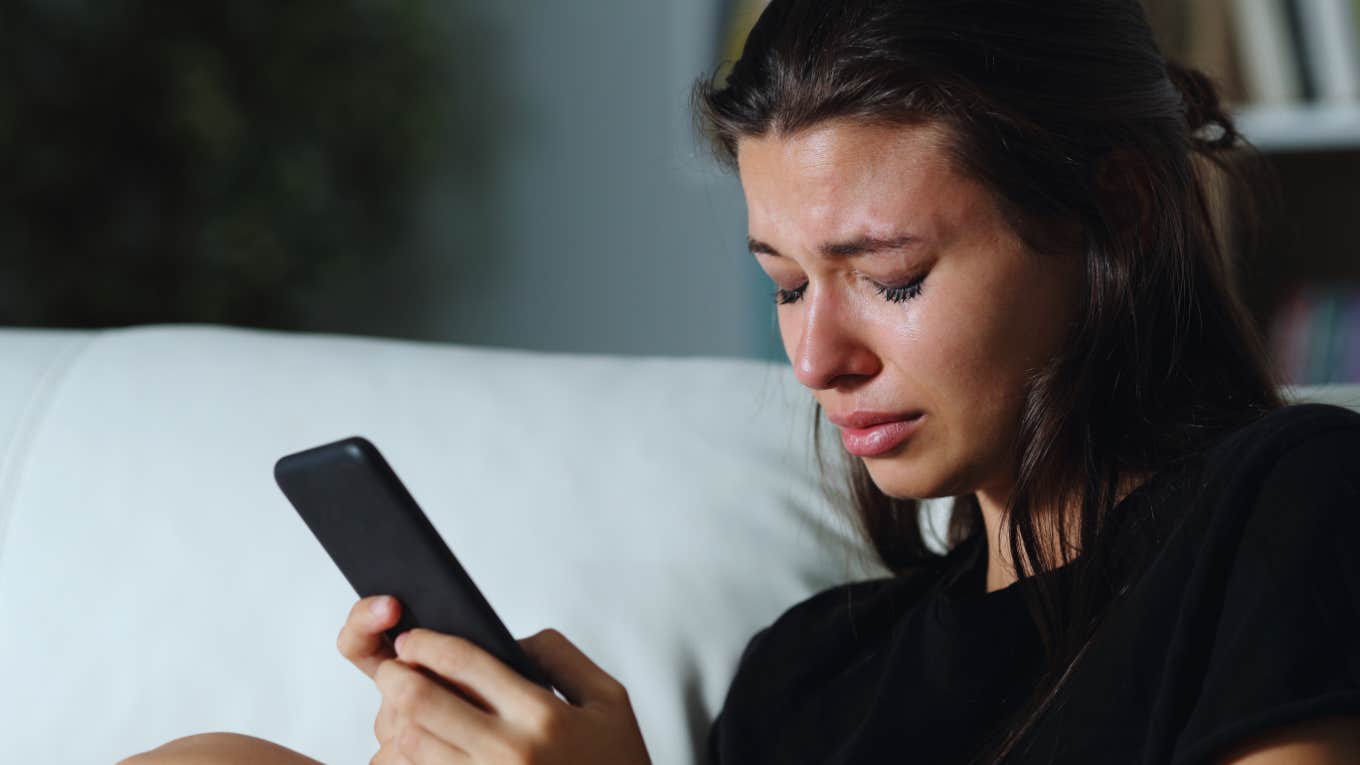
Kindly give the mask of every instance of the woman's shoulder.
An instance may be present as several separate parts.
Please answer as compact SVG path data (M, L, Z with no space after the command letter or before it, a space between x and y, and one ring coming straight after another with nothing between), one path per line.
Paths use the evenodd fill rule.
M771 623L759 630L749 643L743 656L743 664L776 661L793 653L802 652L808 644L825 645L828 639L835 640L855 622L856 614L863 616L866 612L875 610L896 582L895 577L884 577L845 583L824 589L790 606Z
M1298 447L1313 444L1329 434L1338 432L1352 436L1360 432L1360 411L1329 403L1308 402L1285 405L1269 412L1227 434L1210 452L1220 462L1239 462L1245 459L1255 462L1270 462L1286 455Z
M1329 404L1309 403L1288 406L1272 412L1255 425L1244 428L1239 452L1250 448L1251 459L1236 460L1232 470L1251 493L1250 501L1241 503L1255 514L1269 517L1250 519L1258 525L1298 524L1321 520L1320 516L1340 512L1350 516L1360 515L1360 412Z
M1360 413L1335 405L1310 403L1279 408L1233 433L1216 450L1213 473L1200 480L1210 491L1195 513L1205 512L1197 534L1185 537L1174 557L1182 563L1164 568L1162 593L1181 600L1180 657L1199 656L1199 667L1182 666L1182 675L1193 678L1194 705L1180 734L1176 762L1197 762L1231 742L1276 724L1333 714L1360 701L1360 675L1337 670L1360 665L1360 656L1351 637L1360 625L1360 564L1351 549L1360 532Z
M1160 540L1170 531L1165 525L1182 526L1186 531L1185 541L1198 549L1218 538L1236 548L1244 532L1271 533L1265 526L1310 523L1319 517L1349 511L1348 503L1360 484L1360 413L1342 406L1319 403L1297 403L1274 409L1228 432L1213 445L1185 463L1187 469L1168 471L1169 479L1160 483L1164 490L1156 510L1171 509L1157 520ZM1289 507L1289 513L1276 512Z
M845 583L822 590L787 608L767 629L772 634L780 637L814 635L822 637L835 637L844 629L848 635L852 626L879 611L885 600L897 600L903 581L894 575Z
M708 734L707 747L710 761L724 760L743 761L750 758L736 754L755 743L776 740L778 735L767 727L778 724L786 705L804 698L817 687L818 679L832 676L845 667L870 655L863 647L879 630L873 622L881 622L886 611L903 600L904 580L898 576L885 576L830 586L788 607L772 622L757 631L744 648L720 710Z
M1289 503L1318 508L1337 506L1336 496L1348 488L1353 491L1360 476L1360 413L1342 406L1320 403L1297 403L1276 409L1228 434L1205 455L1206 462L1200 490L1217 499L1216 505L1248 509L1279 502L1284 495L1295 497Z
M924 598L926 592L938 582L950 556L924 563L910 575L892 575L840 584L820 591L792 605L750 639L740 659L733 685L762 693L780 693L779 684L798 686L866 655L874 645L888 638L892 627Z

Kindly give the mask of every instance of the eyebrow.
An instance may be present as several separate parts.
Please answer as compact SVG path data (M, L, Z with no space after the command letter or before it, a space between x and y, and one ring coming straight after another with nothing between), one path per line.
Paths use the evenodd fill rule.
M907 235L893 238L862 237L843 242L830 242L820 245L818 250L824 258L842 258L893 250L900 250L920 241L919 237ZM752 254L764 254L776 257L784 256L772 246L759 240L748 237L748 247Z

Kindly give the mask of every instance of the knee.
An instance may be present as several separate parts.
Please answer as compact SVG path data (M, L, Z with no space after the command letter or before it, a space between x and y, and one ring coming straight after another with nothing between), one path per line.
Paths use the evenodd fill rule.
M170 763L180 763L184 765L191 763L209 763L212 757L237 747L242 743L234 740L239 734L212 732L187 736L172 740L154 749L134 755L118 762L117 765L164 765Z
M316 762L291 750L263 739L242 734L222 732L212 732L192 735L172 740L154 749L120 760L116 765L211 765L215 763L229 763L248 762L266 765L298 765Z

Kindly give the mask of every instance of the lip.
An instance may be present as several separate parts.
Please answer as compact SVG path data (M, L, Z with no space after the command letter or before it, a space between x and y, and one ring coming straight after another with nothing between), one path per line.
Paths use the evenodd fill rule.
M841 427L842 442L847 451L857 457L870 457L884 454L895 449L919 429L926 416L922 413L914 415L907 415L908 419L884 422L861 428Z
M834 424L842 428L857 429L865 429L879 424L909 420L924 413L920 410L907 410L909 411L893 412L855 411L842 415L828 415L828 419Z

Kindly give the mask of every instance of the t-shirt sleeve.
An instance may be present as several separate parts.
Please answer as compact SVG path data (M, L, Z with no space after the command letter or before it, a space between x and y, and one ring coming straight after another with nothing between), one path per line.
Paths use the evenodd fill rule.
M1283 453L1262 479L1231 556L1224 556L1220 612L1201 686L1176 745L1175 765L1210 763L1233 747L1277 727L1338 715L1360 715L1360 428L1351 426L1312 434Z
M713 721L708 731L705 750L705 765L731 765L745 761L740 750L742 743L755 740L750 731L739 731L738 727L747 717L748 699L755 690L755 680L759 675L754 671L755 657L772 627L767 626L756 633L748 642L738 662L734 677L727 692L723 706Z

